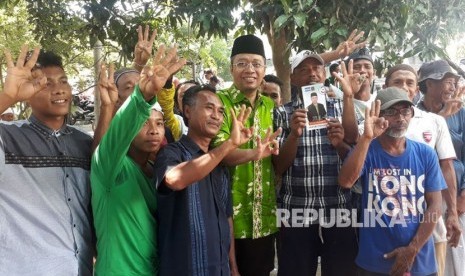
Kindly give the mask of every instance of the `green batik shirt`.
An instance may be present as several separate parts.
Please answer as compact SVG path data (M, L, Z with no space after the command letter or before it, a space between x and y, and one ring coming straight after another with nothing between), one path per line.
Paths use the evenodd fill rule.
M230 168L232 183L233 215L234 227L234 235L236 239L247 238L258 238L270 235L277 231L276 222L276 198L274 180L274 173L271 156L257 161L252 161ZM273 116L274 102L269 98L259 94L255 106L246 123L246 127L254 126L254 133L251 140L239 148L244 149L252 149L257 147L256 137L259 135L263 138L266 134L268 127L272 130L273 124ZM230 108L233 107L237 114L243 104L251 108L250 101L234 86L223 90L217 93L221 100L225 108L225 113L224 120L219 133L213 142L215 147L221 144L229 138L232 125L230 112Z

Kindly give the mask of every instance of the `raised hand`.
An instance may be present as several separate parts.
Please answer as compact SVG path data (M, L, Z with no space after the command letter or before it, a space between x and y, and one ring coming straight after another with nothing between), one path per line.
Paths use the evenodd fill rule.
M371 109L367 107L365 111L364 133L362 134L369 139L373 139L377 137L383 133L387 128L389 124L383 117L379 117L381 103L378 99L371 104Z
M153 61L151 66L146 66L143 68L139 82L140 89L144 96L145 100L150 100L158 94L165 84L168 78L173 74L179 70L187 61L183 58L179 59L177 55L177 47L175 46L171 48L165 53L165 46L161 45L159 49L154 56Z
M35 48L30 59L25 63L28 50L28 45L23 45L15 66L10 51L6 49L5 54L7 66L7 74L4 85L4 93L10 97L15 102L23 101L28 99L46 87L47 79L39 68L32 71L36 63L39 54L40 48Z
M363 37L364 33L363 31L358 32L358 30L356 29L352 31L347 40L339 44L337 48L336 49L337 54L338 53L339 57L343 58L349 55L356 49L365 47L366 43L366 40L359 42L358 41Z
M292 134L296 137L300 137L303 133L304 128L306 127L307 119L307 110L305 109L295 109L291 118L290 129L291 127L291 134Z
M282 131L281 127L276 131L273 134L270 127L262 140L260 136L256 137L257 146L255 150L256 150L256 155L255 161L265 158L273 154L274 155L278 155L279 153L279 145L277 139L276 141L276 137L280 135Z
M229 139L233 144L235 148L236 148L250 140L252 136L253 132L253 127L248 128L244 127L245 123L247 120L251 112L251 107L246 108L245 105L242 105L237 116L236 116L235 112L233 108L230 109L232 120L232 129L231 134Z
M151 36L149 38L149 29L150 29L148 25L145 26L145 31L142 30L142 26L139 26L137 30L138 34L138 41L135 47L134 52L134 61L136 69L140 70L144 67L151 56L153 44L157 33L155 29L152 32Z
M333 147L337 147L343 142L344 136L344 130L341 123L336 119L335 118L331 118L328 122L328 128L327 126L328 134L328 138L333 146Z
M459 111L463 106L463 104L462 97L465 92L465 86L459 86L454 93L454 94L451 99L447 100L444 105L442 109L437 113L445 118L446 118L453 115Z
M338 80L341 85L344 95L345 96L349 97L353 97L360 89L362 85L365 80L364 76L363 78L359 73L353 73L353 60L350 60L348 64L348 68L346 70L346 66L344 62L341 62L340 67L341 65L342 76L341 76L335 72L332 73L333 77L334 77Z
M118 91L115 84L114 79L114 73L115 69L113 64L110 64L107 75L107 68L105 64L102 64L100 72L98 85L99 89L101 104L103 106L115 106L118 99Z

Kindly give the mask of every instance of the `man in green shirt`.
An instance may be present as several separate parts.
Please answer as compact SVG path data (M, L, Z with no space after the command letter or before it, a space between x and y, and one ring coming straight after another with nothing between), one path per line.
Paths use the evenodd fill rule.
M224 120L218 136L215 138L214 145L218 146L229 138L232 127L232 119L229 109L233 107L237 113L242 105L252 108L252 112L244 127L253 127L253 138L242 146L226 156L224 163L230 166L232 181L233 213L235 245L237 262L239 273L243 276L251 275L255 276L268 275L274 267L274 235L277 231L275 214L276 208L276 198L274 184L274 172L270 155L278 153L278 145L275 140L280 130L272 134L274 101L260 94L260 89L265 73L265 57L263 43L258 37L251 35L245 35L235 39L231 55L231 72L234 82L230 88L217 92L225 108Z
M112 120L110 126L96 150L92 159L91 171L92 204L97 240L97 261L95 269L95 275L156 275L158 267L156 225L155 215L156 207L156 198L155 189L152 183L152 170L149 160L150 155L158 150L163 139L164 133L163 116L160 111L153 110L152 105L156 103L156 96L161 90L169 76L181 68L185 64L185 59L177 60L176 48L171 48L165 56L162 45L150 67L146 66L142 71L139 82L131 96L118 111ZM103 71L99 85L102 102L102 116L111 116L113 112L110 97L115 95L116 89L112 78L113 74L110 69L109 80Z

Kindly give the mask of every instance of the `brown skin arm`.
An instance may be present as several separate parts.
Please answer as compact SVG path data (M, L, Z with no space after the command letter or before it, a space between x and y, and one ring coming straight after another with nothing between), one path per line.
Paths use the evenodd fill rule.
M447 189L441 191L442 196L447 206L447 213L445 218L445 222L447 230L447 236L448 242L452 247L456 247L458 245L459 241L462 231L461 227L458 221L457 206L456 202L457 188L456 177L452 159L445 159L439 161L441 169L447 185Z
M94 133L94 137L92 145L92 152L94 152L104 135L108 129L114 114L115 110L116 103L118 99L118 92L116 86L114 82L114 68L113 63L110 67L107 74L106 65L102 63L100 74L99 81L98 85L100 94L101 106L100 114L97 126Z
M441 209L442 201L440 192L425 192L425 199L427 207L424 214L424 220L421 222L416 234L408 245L403 247L399 247L383 256L387 259L395 258L395 262L391 270L390 275L403 276L405 272L408 272L414 261L416 256L420 250L425 244L433 232L437 221L441 214Z

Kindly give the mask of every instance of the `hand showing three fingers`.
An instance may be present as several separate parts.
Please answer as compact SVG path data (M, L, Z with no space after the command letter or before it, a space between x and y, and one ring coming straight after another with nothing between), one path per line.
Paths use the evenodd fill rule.
M105 64L102 64L100 73L98 86L99 86L100 97L102 106L115 106L118 99L118 91L114 81L114 73L115 69L113 64L110 64L107 75L107 68Z
M39 48L35 48L29 60L25 63L28 50L28 45L23 45L15 66L11 54L9 50L5 50L5 54L7 66L7 74L4 85L4 93L16 102L29 99L34 95L46 87L47 80L43 73L39 68L32 71L36 63L40 50Z
M242 105L237 116L232 107L230 111L232 119L232 129L231 134L229 138L234 146L236 148L240 146L249 141L252 136L253 132L253 127L247 128L245 126L247 120L251 112L251 107L246 108L245 105Z
M345 57L351 54L355 49L362 48L366 45L366 40L362 41L358 43L357 42L363 37L364 33L363 31L358 32L358 30L356 29L352 31L347 40L338 45L337 49L336 50L338 54L341 58Z
M369 139L373 139L379 136L386 131L387 127L389 126L389 122L385 120L385 118L379 116L381 103L378 99L371 104L371 109L367 107L365 113L364 132L364 136Z
M138 34L138 41L135 47L134 52L134 61L136 69L142 70L143 65L144 67L151 56L153 44L156 36L156 30L153 30L151 35L149 38L149 26L145 26L144 32L142 26L139 26L137 30Z
M148 101L152 99L159 93L165 84L168 78L182 67L187 61L183 58L179 59L177 55L177 47L175 46L165 51L165 46L161 45L153 58L152 65L144 67L141 73L141 76L139 82L140 91L144 94L144 98Z
M260 136L256 137L257 146L255 150L256 150L255 161L265 158L271 155L278 155L279 153L279 145L277 140L275 139L281 134L282 130L280 127L277 131L276 130L273 134L270 127L268 129L264 138L262 139Z
M348 97L353 97L360 89L364 81L364 79L361 75L357 73L353 73L353 60L350 60L348 64L348 68L346 70L346 66L344 62L340 63L342 73L342 77L338 74L335 72L332 73L333 77L335 77L339 82L341 84L344 95Z

